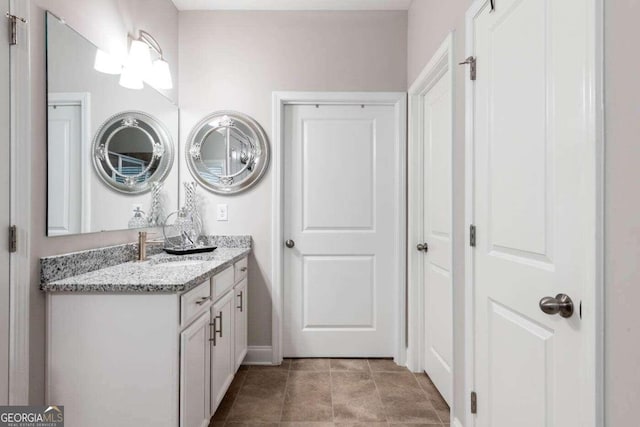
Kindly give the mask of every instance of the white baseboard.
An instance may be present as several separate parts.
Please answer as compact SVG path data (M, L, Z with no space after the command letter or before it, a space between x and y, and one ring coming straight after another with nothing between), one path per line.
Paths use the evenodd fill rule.
M463 427L463 425L461 421L457 418L454 418L453 421L452 426L455 427Z
M247 354L243 363L243 364L248 365L272 365L272 346L248 346Z

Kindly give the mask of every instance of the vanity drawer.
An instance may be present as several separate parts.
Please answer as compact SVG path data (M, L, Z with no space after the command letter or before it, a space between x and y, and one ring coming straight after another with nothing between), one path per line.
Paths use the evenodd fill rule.
M211 289L209 279L193 289L181 296L181 308L180 313L182 326L186 326L190 322L211 302Z
M246 257L234 263L235 271L235 283L236 283L247 277L248 267L248 258Z
M231 266L216 275L212 278L212 292L215 300L222 296L233 286L235 282L234 277L234 266Z

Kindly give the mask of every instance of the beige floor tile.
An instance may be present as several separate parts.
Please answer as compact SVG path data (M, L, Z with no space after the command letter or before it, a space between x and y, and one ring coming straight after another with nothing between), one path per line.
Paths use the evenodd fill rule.
M330 359L319 359L291 359L291 371L300 371L298 370L307 371L330 371Z
M369 367L368 363L366 359L331 359L330 366L332 371L369 371Z
M368 359L368 362L372 371L381 372L409 372L407 368L397 365L393 360L389 359Z
M383 397L383 403L388 421L391 423L410 423L437 424L435 425L441 424L440 419L430 403L426 400L422 402L412 402L401 400L385 400Z
M281 424L280 422L280 427L333 427L336 425L332 422L282 422Z
M234 402L246 378L248 370L239 370L236 374L229 388L222 401L218 407L212 419L214 422L225 421L227 418Z
M259 397L241 394L237 397L228 417L228 422L245 422L280 423L283 405L283 399L279 398L273 398Z
M278 423L271 423L251 422L227 422L226 424L225 422L225 427L278 427L281 425Z
M373 372L372 375L381 397L383 401L391 399L414 402L428 401L427 397L412 374L408 372Z
M361 423L355 422L357 423L336 423L335 426L338 427L386 427L389 425L385 422L371 422Z
M329 422L333 421L331 394L330 372L302 371L291 371L288 379L282 416L282 421L304 421L308 422L315 421L325 421Z
M289 370L291 365L291 359L284 359L282 363L279 365L251 365L247 368L250 370L271 370L275 369L282 370Z
M350 421L361 422L384 422L386 419L383 406L370 373L366 372L332 372L331 377L334 418L336 422L346 422Z

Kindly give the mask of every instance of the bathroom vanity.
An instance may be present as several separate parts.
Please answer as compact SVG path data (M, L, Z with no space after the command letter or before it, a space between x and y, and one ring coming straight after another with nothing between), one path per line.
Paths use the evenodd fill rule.
M69 270L69 265L100 263L101 253L82 257L75 261L43 259L43 289L47 294L47 348L46 401L65 406L66 422L69 427L102 426L206 427L226 392L247 351L247 259L250 247L219 248L212 253L181 257L159 254L143 262L128 261L63 279L46 280L58 270Z

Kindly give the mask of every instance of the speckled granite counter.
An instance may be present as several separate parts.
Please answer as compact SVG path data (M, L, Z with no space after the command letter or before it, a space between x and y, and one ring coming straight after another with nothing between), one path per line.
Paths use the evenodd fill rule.
M95 255L88 256L82 252L65 256L53 257L42 259L42 278L41 289L46 292L112 293L176 293L190 290L249 254L251 250L250 239L243 238L242 244L231 247L218 247L214 252L182 256L169 255L162 253L150 256L148 260L143 262L130 261L131 258L118 258L119 263L103 262L104 268L88 268L84 270L78 266L79 260L94 259ZM135 245L123 245L126 251L135 254ZM104 256L104 249L92 251ZM73 275L69 275L68 271L73 271ZM219 239L216 243L222 243Z

